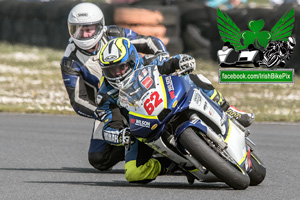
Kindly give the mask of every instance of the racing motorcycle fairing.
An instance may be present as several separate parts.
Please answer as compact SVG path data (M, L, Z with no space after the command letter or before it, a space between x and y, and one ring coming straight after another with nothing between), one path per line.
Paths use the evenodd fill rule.
M129 120L131 133L139 138L147 138L153 140L159 138L161 130L163 130L167 121L176 113L184 109L188 108L188 102L184 107L182 103L186 102L186 98L191 98L191 95L187 95L192 87L179 77L175 76L168 76L160 75L156 66L147 66L135 71L137 77L130 87L120 90L119 100L121 106L129 110ZM155 135L155 139L151 137Z
M175 137L175 142L183 132L183 131L189 127L191 127L195 129L197 129L203 132L203 133L207 133L207 129L208 127L204 124L203 124L201 120L196 119L194 120L187 121L179 125L176 130L174 137ZM179 151L183 154L186 154L186 152L184 148L179 144L181 143L177 143L177 147Z
M223 141L227 144L226 152L233 158L237 165L237 166L242 167L245 171L249 171L249 165L252 165L248 163L249 157L247 153L247 148L245 140L245 133L240 130L229 118L228 120L226 113L222 111L220 107L214 102L210 99L201 91L194 89L194 94L195 98L193 97L191 102L189 108L198 112L203 124L204 122L208 126L208 130L210 127L215 133L221 137ZM205 133L208 134L208 132Z
M129 112L129 121L131 134L138 138L145 138L147 143L149 144L159 139L165 128L167 123L177 114L182 113L186 110L191 111L197 114L201 120L193 120L182 123L176 130L175 135L175 139L179 137L182 132L188 127L192 127L207 135L209 132L213 134L228 145L226 150L239 167L248 169L247 155L247 151L245 143L245 134L235 125L228 119L226 114L221 110L220 106L215 103L200 90L198 88L194 88L181 78L176 76L168 76L160 75L156 66L147 66L135 71L135 80L128 88L120 90L119 99L121 106L126 108ZM179 151L184 152L184 150L179 148Z
M189 92L193 91L192 96L189 100L189 110L192 110L196 112L200 119L196 119L188 121L183 123L176 129L175 136L176 140L184 130L190 127L201 132L208 136L213 132L216 136L220 138L219 141L227 144L226 151L230 154L234 161L237 166L242 168L246 171L250 170L249 156L247 152L247 147L245 144L245 133L240 130L229 118L228 120L226 113L222 111L219 105L214 102L206 95L200 90L195 88ZM181 145L177 144L180 152L184 152L184 149L180 149Z
M241 132L227 117L226 113L221 110L220 106L219 106L209 98L200 90L196 88L193 88L192 98L189 101L189 110L195 111L200 118L196 120L192 120L182 123L177 129L175 133L175 139L177 139L183 131L189 127L191 127L195 130L197 129L206 135L207 135L212 131L220 137L228 146L226 150L232 155L237 164L242 167L245 163L247 154L245 143L245 134L238 134ZM183 148L178 150L181 152L184 152ZM180 147L180 145L177 146Z
M194 87L193 92L194 92L191 101L189 105L189 109L192 110L196 111L197 113L205 124L212 128L216 133L222 135L223 139L225 140L228 134L229 126L229 121L225 112L223 112L223 111L219 105L212 100L202 91Z

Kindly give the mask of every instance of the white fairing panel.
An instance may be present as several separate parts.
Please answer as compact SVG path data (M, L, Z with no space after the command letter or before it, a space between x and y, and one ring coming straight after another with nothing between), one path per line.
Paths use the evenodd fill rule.
M165 99L162 84L160 80L160 75L156 66L144 67L146 68L139 69L137 79L136 77L136 82L132 84L132 88L136 84L140 84L139 88L135 90L130 87L125 90L121 91L119 97L120 105L128 110L142 115L151 116L157 116L164 108L164 102L168 100Z
M227 116L225 112L224 111L222 116L221 117L210 104L200 91L198 89L194 89L194 93L189 106L189 109L198 111L204 115L212 121L221 130L221 134L224 136L223 139L228 145L227 149L226 150L237 163L242 163L242 162L245 158L246 154L246 150L245 133L240 130L230 119L229 122L229 128L230 129L226 130L225 121L227 120Z
M223 116L220 116L210 104L203 95L198 89L194 89L194 93L189 106L189 109L198 111L199 112L203 114L207 117L218 126L221 131L222 135L225 135L226 133L226 128L224 124L224 123L226 119L226 115L227 114L223 113Z
M241 164L241 163L245 158L247 150L246 151L246 146L245 135L235 124L230 121L231 130L230 131L227 142L228 146L227 151L235 160L237 163Z
M162 142L162 138L160 137L159 139L149 143L146 143L147 145L162 155L168 158L178 164L181 163L186 163L186 166L193 166L189 161L171 150ZM175 145L175 139L174 141L174 147Z

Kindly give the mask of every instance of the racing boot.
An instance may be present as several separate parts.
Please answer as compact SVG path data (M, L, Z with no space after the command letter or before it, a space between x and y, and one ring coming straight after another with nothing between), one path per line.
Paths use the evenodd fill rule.
M242 125L245 127L248 127L254 122L255 116L253 113L248 113L239 110L233 106L229 104L219 91L218 91L214 89L214 93L210 98L221 106L222 110L235 119Z
M235 119L242 125L245 127L248 127L254 122L255 116L253 113L247 113L243 111L238 110L238 109L231 105L226 112L229 115Z

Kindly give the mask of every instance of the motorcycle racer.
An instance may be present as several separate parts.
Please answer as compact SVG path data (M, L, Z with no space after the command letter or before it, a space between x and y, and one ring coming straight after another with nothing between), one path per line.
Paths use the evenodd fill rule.
M268 44L263 53L263 58L260 64L260 65L269 67L270 68L274 66L285 67L286 61L290 59L293 53L293 50L296 44L296 42L295 38L290 36L291 37L288 37L287 41L272 41Z
M61 68L62 76L72 107L76 113L84 117L96 119L94 125L99 123L99 117L96 111L97 105L96 97L102 75L101 68L98 61L99 51L110 39L121 36L130 39L138 51L147 54L162 54L168 56L165 46L158 38L140 35L129 29L120 27L115 25L105 26L105 20L102 12L100 8L94 4L90 3L81 3L73 7L69 14L67 22L70 38L63 57L61 61ZM92 135L88 156L90 164L97 169L102 170L106 170L110 168L120 161L124 159L124 147L112 146Z
M100 101L98 109L101 114L101 119L102 123L94 130L94 134L111 144L120 146L128 131L127 125L128 112L125 108L118 106L118 89L125 88L138 78L141 84L140 88L149 89L153 82L146 75L135 77L134 71L142 68L147 65L157 66L158 70L160 74L169 74L179 69L182 70L188 68L194 70L196 66L195 59L188 55L182 54L177 55L167 58L163 58L160 56L147 55L143 57L137 53L137 51L128 39L124 38L117 38L108 42L102 49L100 53L100 61L104 77L102 77L101 84L98 95ZM169 160L152 158L153 149L137 139L126 153L125 158L125 177L130 182L139 182L146 183L155 179L158 175L165 174L168 170ZM221 106L225 111L229 110L236 114L222 95L212 85L209 80L202 75L189 74L182 77L190 84L199 88L209 97ZM243 113L243 115L248 116L246 123L250 125L253 121L251 114ZM132 93L135 94L143 90L137 87ZM129 141L126 137L124 144ZM119 107L119 113L115 110Z

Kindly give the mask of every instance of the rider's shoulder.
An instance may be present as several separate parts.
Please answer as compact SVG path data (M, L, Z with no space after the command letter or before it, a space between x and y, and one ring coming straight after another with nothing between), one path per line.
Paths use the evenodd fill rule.
M108 36L115 37L123 37L125 34L125 28L122 27L117 25L110 25L105 27L107 27L106 33Z
M74 41L73 42L72 38L70 38L67 46L64 53L64 57L69 57L76 49L76 47Z

